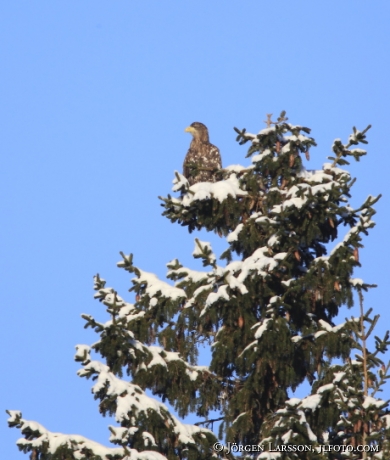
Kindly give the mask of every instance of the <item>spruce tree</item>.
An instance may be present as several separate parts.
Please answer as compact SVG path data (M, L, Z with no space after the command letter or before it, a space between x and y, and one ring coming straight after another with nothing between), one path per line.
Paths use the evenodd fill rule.
M191 231L205 229L225 238L228 247L217 260L210 243L195 238L194 258L201 259L204 270L197 271L184 267L177 258L168 263L168 283L135 266L132 255L123 254L118 266L131 273L135 303L127 302L97 274L95 278L95 297L106 306L110 319L104 324L87 315L82 317L99 335L99 340L91 346L78 345L75 359L83 365L78 375L95 380L92 391L99 404L100 413L114 415L118 424L110 427L110 441L118 447L108 448L82 437L51 433L37 423L25 420L19 411L9 411L9 425L20 428L25 438L18 441L19 448L36 460L89 459L205 460L210 458L307 459L373 458L390 459L388 402L378 396L388 377L389 366L381 359L390 343L388 334L383 338L375 337L372 352L367 343L379 318L364 310L363 292L374 286L352 277L354 268L360 266L359 255L363 237L373 226L374 204L379 198L370 196L356 209L348 203L354 181L344 167L350 159L359 160L367 152L355 146L366 143L367 128L360 132L355 127L346 144L336 138L332 147L334 154L321 170L309 170L303 166L310 158L310 149L316 145L307 127L289 124L284 111L274 123L268 115L267 127L255 135L236 128L238 143L249 145L250 166L232 166L215 171L217 182L190 185L185 177L176 171L173 190L178 195L161 198L165 216ZM197 361L200 346L210 345L211 357L209 366L198 366ZM336 324L336 319L354 305L357 298L361 313ZM310 384L310 394L302 399L294 398L294 392L304 381ZM219 411L219 436L211 431L210 411ZM183 423L182 418L191 413L200 420L194 425ZM91 351L100 354L105 363L92 359ZM169 402L178 415L173 415L164 402ZM358 451L361 445L371 452Z

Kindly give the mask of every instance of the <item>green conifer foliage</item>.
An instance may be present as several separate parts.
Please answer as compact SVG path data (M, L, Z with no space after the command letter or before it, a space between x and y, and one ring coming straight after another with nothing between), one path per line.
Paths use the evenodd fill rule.
M220 411L220 439L236 446L267 444L264 452L243 453L241 458L288 459L390 458L388 442L389 428L388 402L375 397L387 379L389 367L380 358L390 344L387 334L383 339L375 338L375 352L369 352L367 342L378 319L363 311L362 292L372 286L351 276L358 265L362 238L373 226L374 204L379 198L370 196L356 209L348 203L354 179L343 168L351 158L358 160L367 152L355 146L366 143L366 130L355 129L345 145L338 138L333 145L334 154L320 171L304 168L316 143L307 127L291 125L283 112L275 123L268 115L267 127L255 135L236 128L238 143L249 145L250 166L232 166L219 170L217 182L190 185L185 177L176 172L173 190L179 195L161 198L165 216L190 230L206 229L226 238L227 248L218 260L210 243L196 238L193 257L202 261L204 270L197 271L184 267L177 258L169 262L166 282L134 265L133 256L123 254L118 266L131 274L135 303L128 303L97 274L95 278L95 298L104 304L110 317L104 324L87 315L82 316L100 337L92 346L78 345L75 359L83 365L78 375L95 380L92 390L99 403L100 414L115 415L118 425L109 427L112 442L118 446L110 449L79 436L69 436L50 432L37 423L24 420L19 411L9 411L9 424L20 428L26 439L18 441L19 448L40 460L89 459L207 460L211 458L232 459L235 455L227 449L220 451L214 447L218 437L211 430L210 411ZM335 325L341 307L353 307L355 296L360 296L361 314ZM330 447L341 445L354 449L362 444L378 448L373 454L334 451ZM210 344L211 357L210 366L197 366L199 346ZM311 383L311 394L302 399L291 397L296 388L305 381ZM311 446L314 450L306 452L288 452L282 448L292 444ZM179 418L192 413L200 419L196 425L185 424ZM92 359L91 351L100 354L105 363ZM165 401L175 409L177 416L172 414ZM147 389L161 400L148 396Z

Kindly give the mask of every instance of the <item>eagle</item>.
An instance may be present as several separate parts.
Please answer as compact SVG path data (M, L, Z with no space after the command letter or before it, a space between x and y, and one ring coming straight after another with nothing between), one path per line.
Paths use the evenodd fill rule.
M187 178L190 185L200 182L215 182L215 174L216 170L221 169L222 165L220 153L218 148L209 142L209 136L207 127L203 124L199 122L194 122L184 130L191 133L193 137L190 146L183 163L183 175Z

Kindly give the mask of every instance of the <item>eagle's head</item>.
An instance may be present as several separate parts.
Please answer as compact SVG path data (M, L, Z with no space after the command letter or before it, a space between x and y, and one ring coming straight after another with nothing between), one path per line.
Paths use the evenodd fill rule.
M184 130L186 131L184 132L188 132L192 134L195 140L202 142L209 142L209 138L208 131L207 127L203 124L199 122L194 122Z

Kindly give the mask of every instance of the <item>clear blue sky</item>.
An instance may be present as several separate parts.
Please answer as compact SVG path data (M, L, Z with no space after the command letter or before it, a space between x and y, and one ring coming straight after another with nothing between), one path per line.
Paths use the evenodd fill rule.
M390 324L388 304L389 216L389 114L390 4L384 1L370 2L360 0L336 2L196 1L75 1L4 1L0 7L0 56L1 220L0 233L1 255L2 328L0 349L2 366L0 409L21 409L25 418L38 421L53 431L82 434L107 445L109 421L100 417L90 391L91 384L76 376L77 365L73 360L75 344L97 341L95 334L83 330L82 312L105 320L104 307L92 299L92 276L98 272L129 301L133 301L128 274L116 268L120 250L135 253L135 264L164 277L166 263L176 257L195 268L200 265L191 259L194 235L163 218L157 196L169 194L175 168L180 170L190 139L183 129L194 120L208 125L212 142L220 147L224 164L245 164L246 147L236 145L233 126L246 127L251 133L264 127L265 114L286 110L291 122L311 127L319 146L311 152L310 168L322 167L334 138L346 140L354 124L361 129L371 122L369 155L351 170L358 178L352 203L357 204L369 194L384 194L377 206L376 226L361 252L362 269L355 273L367 282L378 283L380 287L368 295L366 304L381 314L379 330L384 331ZM7 429L5 412L0 427L3 459L25 459L14 444L20 432ZM202 235L202 239L215 241L215 237Z

